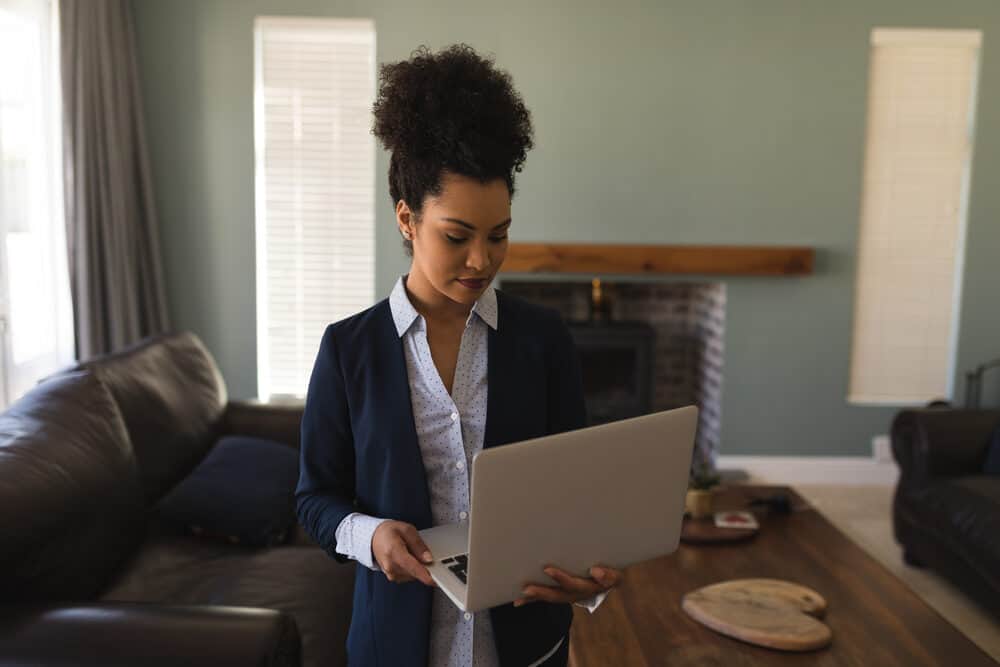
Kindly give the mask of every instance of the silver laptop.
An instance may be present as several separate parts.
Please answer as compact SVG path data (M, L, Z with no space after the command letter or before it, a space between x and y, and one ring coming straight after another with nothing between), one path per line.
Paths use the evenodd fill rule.
M470 520L419 531L435 560L428 568L433 579L461 610L473 612L516 600L527 582L555 585L541 570L550 563L580 577L588 577L591 565L603 564L619 569L631 564L674 552L678 545L698 413L698 408L691 406L479 451L473 459Z

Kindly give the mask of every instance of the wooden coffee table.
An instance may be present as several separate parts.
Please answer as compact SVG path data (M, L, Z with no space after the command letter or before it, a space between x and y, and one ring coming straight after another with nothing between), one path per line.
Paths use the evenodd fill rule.
M758 515L762 526L758 535L749 541L715 545L681 545L675 553L627 569L622 587L612 593L594 615L575 607L570 652L571 667L716 665L862 665L911 667L917 665L959 665L966 667L997 664L872 557L868 555L788 487L732 486L720 492L718 509L744 509L748 500L781 492L790 494L794 511L789 515ZM690 619L681 609L681 599L686 592L718 581L754 577L780 578L810 587L825 597L829 605L824 621L834 633L830 647L807 653L785 653L758 647L722 636Z

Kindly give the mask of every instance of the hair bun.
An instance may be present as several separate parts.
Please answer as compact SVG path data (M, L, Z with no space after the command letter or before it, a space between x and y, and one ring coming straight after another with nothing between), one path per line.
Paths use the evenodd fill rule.
M419 171L425 172L438 184L441 171L447 170L486 181L497 178L505 178L513 195L514 173L521 170L528 150L533 146L530 114L514 88L509 74L496 68L492 58L479 56L468 44L456 44L433 54L425 45L414 51L408 60L382 65L379 74L379 87L374 107L373 133L391 154L390 185L395 202L402 198L418 206L423 200L411 201L424 190L434 193L435 186L421 188Z

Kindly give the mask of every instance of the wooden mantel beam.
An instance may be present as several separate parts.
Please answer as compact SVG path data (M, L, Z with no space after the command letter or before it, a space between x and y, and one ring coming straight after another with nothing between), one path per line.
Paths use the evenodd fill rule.
M503 269L503 273L579 273L605 275L610 274L708 274L762 276L799 276L812 274L814 264L814 249L807 247L772 246L731 246L582 244L533 243L510 243Z

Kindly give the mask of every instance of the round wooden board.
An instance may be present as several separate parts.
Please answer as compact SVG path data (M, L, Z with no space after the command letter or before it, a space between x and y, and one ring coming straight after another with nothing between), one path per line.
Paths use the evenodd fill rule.
M794 651L814 650L828 645L832 639L830 628L816 618L823 615L827 606L824 598L811 589L786 581L771 579L744 579L717 583L691 592L683 597L682 608L693 619L720 633L749 643L779 650Z
M695 519L685 516L683 520L680 538L682 542L689 544L707 544L731 542L746 540L756 535L758 529L732 528L722 528L715 526L713 518L701 519Z

